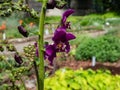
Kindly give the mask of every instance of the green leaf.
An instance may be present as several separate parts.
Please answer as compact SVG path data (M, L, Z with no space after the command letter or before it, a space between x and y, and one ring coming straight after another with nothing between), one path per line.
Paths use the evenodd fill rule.
M80 89L80 85L78 83L74 82L75 83L71 83L70 86L71 88L76 89Z

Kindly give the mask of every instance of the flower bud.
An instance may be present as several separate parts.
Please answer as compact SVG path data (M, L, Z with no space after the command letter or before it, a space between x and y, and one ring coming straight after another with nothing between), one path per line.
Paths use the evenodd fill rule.
M21 34L25 37L28 37L29 33L26 31L22 25L21 25L17 27L19 28L18 29Z
M15 61L19 64L22 64L23 62L22 58L16 53L14 57Z

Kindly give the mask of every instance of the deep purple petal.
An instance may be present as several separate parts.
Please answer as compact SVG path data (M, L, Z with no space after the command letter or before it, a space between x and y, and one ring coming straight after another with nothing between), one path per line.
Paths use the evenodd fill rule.
M52 56L50 55L54 54L55 50L55 47L52 45L48 45L46 48L46 49L45 53L49 56Z
M66 18L73 13L74 13L74 10L73 9L69 9L67 10L63 13L63 17L67 17Z
M66 36L65 38L66 34L66 33L65 29L59 28L55 31L54 35L55 36L51 39L55 42L66 40Z
M56 56L56 49L54 43L53 45L49 45L46 47L46 51L44 53L44 58L49 60L51 65L53 64L53 60Z
M50 65L53 65L53 61L56 56L56 53L52 54L54 55L48 57L49 62L50 60Z
M70 9L66 10L63 14L62 19L62 23L65 23L68 16L72 14L73 12L74 14L74 10L73 9Z
M50 65L53 65L53 61L54 57L49 57L48 59L50 63Z
M67 33L66 36L67 41L77 38L71 33Z

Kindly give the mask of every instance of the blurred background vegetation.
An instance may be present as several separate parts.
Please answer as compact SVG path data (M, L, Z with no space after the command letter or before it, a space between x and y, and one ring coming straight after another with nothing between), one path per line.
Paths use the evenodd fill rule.
M86 61L87 60L91 60L94 55L96 57L96 61L101 62L116 62L120 60L120 29L119 31L120 25L120 0L65 0L67 1L67 5L65 6L63 10L65 10L69 8L73 8L76 12L71 16L67 20L71 22L71 29L68 29L68 31L73 33L76 35L76 39L70 42L71 46L71 50L69 54L68 55L64 54L58 54L58 60L69 60L72 56L72 60L82 60ZM99 90L103 89L104 90L108 89L110 90L114 90L120 88L120 76L116 76L113 78L109 71L105 71L105 73L101 70L96 71L96 72L92 70L88 70L86 71L80 70L73 72L73 70L66 69L62 69L56 72L54 77L51 77L45 80L46 89L56 90L56 88L61 90L61 88L69 88L70 90L74 89L78 89L85 88L85 90L89 88L91 88L90 90L96 89ZM16 4L12 6L11 7L10 2L14 1L16 2L19 0L0 0L0 28L3 23L7 26L6 27L5 32L8 40L9 39L22 38L22 35L18 33L17 26L24 22L25 26L25 29L30 32L29 36L35 36L38 31L38 24L39 18L37 17L33 17L34 15L36 16L36 12L40 11L41 3L39 3L34 0L25 0L25 1L22 7L23 11L21 11L21 7L17 4ZM46 16L45 23L45 35L51 35L59 24L60 22L61 16ZM4 70L8 69L9 71L9 66L3 61L1 61L0 64L0 71L5 73L0 73L0 80L4 80L3 76L9 72L4 72ZM13 58L9 58L12 60L9 60L11 65L15 66L15 68L17 67L15 62L14 62ZM25 7L25 2L29 7L32 12L27 11L27 13L26 14ZM4 59L4 57L0 55L0 60ZM105 32L99 36L95 35L100 33ZM24 58L26 62L30 62L25 58ZM12 9L17 8L17 11ZM56 81L58 84L55 85ZM62 89L62 90L66 90L67 89ZM92 79L90 78L93 77ZM26 63L25 64L26 67Z
M65 0L67 1L67 5L65 6L63 10L65 10L69 8L72 8L76 10L75 14L74 14L68 18L68 22L69 20L71 23L71 29L67 31L74 33L75 34L77 38L71 42L72 45L76 44L74 48L72 50L70 54L72 54L77 59L92 59L90 58L94 55L100 59L101 59L106 62L106 58L109 59L108 61L112 62L118 60L119 60L120 54L119 55L120 48L118 44L118 46L115 44L119 43L118 37L119 39L120 37L120 29L119 31L120 25L120 16L119 12L120 8L119 4L119 0L107 0L109 1L103 0ZM32 0L26 0L26 2L24 3L28 4L30 10L34 11L31 13L28 11L27 13L23 10L26 8L22 7L23 11L16 11L12 12L9 10L12 10L10 6L9 5L5 7L4 10L9 11L8 13L7 14L8 16L1 15L0 22L1 20L0 25L4 22L6 23L6 28L5 32L7 37L7 39L16 38L20 38L23 36L18 33L17 26L20 25L21 21L25 24L25 29L29 31L30 35L29 33L30 36L35 36L38 31L38 24L39 18L36 18L31 15L36 15L35 11L40 11L40 7L39 10L37 5L41 6L40 2L39 4ZM45 20L45 35L51 35L59 24L60 22L61 16L47 16ZM99 38L98 36L95 41L94 39L93 39L95 34L92 35L93 37L89 36L87 32L98 32L99 34L99 31L105 32L104 36ZM98 47L102 44L104 44L102 49L102 47L101 46L101 51ZM98 54L96 55L95 53L99 51L100 52L98 56ZM14 0L3 2L6 3L13 1ZM2 7L1 6L4 5L0 3L0 7L1 9ZM18 7L17 9L21 9L18 4L17 8ZM93 45L92 47L88 47L87 45ZM95 47L97 48L94 48L94 45L99 45ZM103 47L111 47L107 49ZM102 56L105 54L107 56ZM82 51L81 53L81 49L83 49ZM10 13L10 15L8 14L9 13ZM102 60L97 60L100 61ZM117 47L117 51L116 49ZM77 52L76 50L77 48ZM86 50L87 48L87 52ZM91 51L92 49L92 53ZM107 54L106 52L107 50Z

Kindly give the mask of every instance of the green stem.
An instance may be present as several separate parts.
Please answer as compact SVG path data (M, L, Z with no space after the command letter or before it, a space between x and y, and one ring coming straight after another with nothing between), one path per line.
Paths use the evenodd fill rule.
M40 84L39 79L39 75L37 66L36 61L33 61L35 71L37 80L37 86L38 90L40 90Z
M7 60L6 60L4 60L8 65L12 71L13 67Z
M44 23L46 10L46 6L47 0L43 0L42 7L40 15L39 26L39 42L38 40L39 44L39 62L40 60L39 65L39 85L37 85L41 87L39 88L37 89L39 90L44 90L44 75L45 77L44 73L45 75L44 68L44 43L43 45L44 41L43 39L44 37Z
M9 64L7 65L9 66L12 71L13 68L13 67L7 60L3 60L7 63L5 64ZM12 80L11 79L12 85L13 90L15 90L15 82L16 81ZM11 75L12 73L14 80L15 78L13 72L11 71Z

